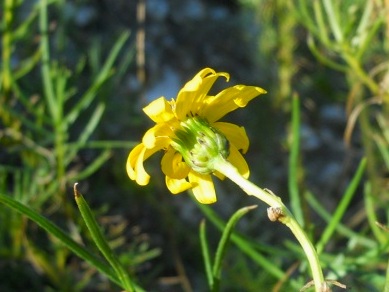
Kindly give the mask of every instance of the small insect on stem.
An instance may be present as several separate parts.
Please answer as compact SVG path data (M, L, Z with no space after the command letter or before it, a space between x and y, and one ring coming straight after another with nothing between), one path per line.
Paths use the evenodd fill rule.
M267 212L269 220L273 222L277 221L281 218L285 216L284 215L281 207L269 207L268 209L267 207Z

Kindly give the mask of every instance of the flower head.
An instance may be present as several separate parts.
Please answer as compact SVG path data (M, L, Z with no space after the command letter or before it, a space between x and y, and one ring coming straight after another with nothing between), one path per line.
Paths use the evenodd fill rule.
M259 95L267 92L261 88L252 86L238 85L227 88L215 95L208 95L211 87L219 77L224 77L229 80L229 73L217 73L208 67L201 71L181 89L176 99L168 101L163 96L153 101L142 110L155 122L154 126L145 133L141 143L134 148L129 154L126 166L129 177L140 185L147 185L150 178L143 165L144 161L159 150L165 150L161 163L162 170L165 175L166 184L171 193L176 194L191 189L199 203L207 204L216 202L216 196L211 174L215 175L223 180L223 175L213 168L213 163L218 159L226 159L232 163L245 178L249 177L248 165L242 155L246 153L249 145L249 141L244 129L234 124L218 121L226 114L240 107L245 107L248 102Z

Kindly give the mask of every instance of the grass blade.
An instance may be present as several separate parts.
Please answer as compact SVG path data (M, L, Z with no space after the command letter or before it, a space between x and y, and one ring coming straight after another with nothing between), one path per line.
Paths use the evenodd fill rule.
M377 244L376 242L367 236L365 236L361 233L358 233L348 228L340 223L336 226L336 230L339 234L351 239L357 240L358 244L366 247L370 249L376 248ZM332 216L317 200L314 195L309 192L305 193L305 197L310 206L324 221L328 223L332 220Z
M201 248L205 266L205 270L209 288L211 290L214 284L213 276L212 271L212 265L211 261L210 256L206 234L206 227L205 220L202 220L200 224L200 230L199 235L200 233L200 238Z
M76 187L77 183L74 186L74 193L76 202L85 223L96 245L100 251L113 268L120 281L122 287L126 289L126 291L141 291L140 287L135 289L135 285L131 280L128 273L121 264L109 245L102 233L99 226L96 221L92 212L89 206L83 197L78 191Z
M47 0L40 0L40 15L39 19L41 38L40 47L42 54L42 59L41 72L43 79L44 93L48 106L48 108L52 118L57 122L58 116L58 109L53 86L53 83L51 79L52 74L50 66L50 53L49 49L48 28L48 22L47 7L48 5Z
M251 210L257 208L257 204L252 206L244 207L235 212L227 223L223 231L221 239L220 239L216 253L212 272L214 281L213 280L213 284L212 291L219 291L219 286L221 275L221 269L222 261L224 257L231 235L235 226L241 217L247 213Z
M289 159L289 170L288 187L290 199L291 209L298 223L303 227L304 225L304 219L303 212L301 204L301 200L298 186L299 180L298 171L299 173L299 163L300 141L300 105L299 98L296 94L292 98L292 129L290 150Z
M345 213L350 203L351 199L352 199L365 171L366 167L366 158L363 158L360 163L355 174L343 196L335 211L332 216L331 220L324 231L321 237L316 246L318 254L322 252L325 246L328 242L336 229L338 225Z
M111 156L111 150L107 149L101 153L96 159L83 170L75 175L76 176L70 178L74 181L75 181L87 178L88 177L99 169Z
M100 72L95 81L82 97L81 97L79 102L73 107L69 114L65 118L67 123L72 124L77 118L82 110L86 108L92 101L95 96L96 96L97 92L105 81L110 77L110 72L113 66L113 64L117 57L121 49L124 45L126 41L129 37L130 33L126 31L119 38L112 49L103 67Z
M10 197L2 194L0 194L0 202L13 210L22 214L26 216L31 220L41 227L50 234L59 240L63 244L69 248L72 252L87 262L109 278L111 280L117 284L121 286L121 283L111 268L107 265L99 260L91 253L86 249L75 241L68 235L58 227L47 219L35 211Z
M68 165L74 158L79 150L87 141L93 133L97 126L100 121L105 109L105 104L103 103L99 103L92 113L91 117L82 132L79 136L75 145L73 145L77 147L68 148L68 154L66 160L66 165Z
M270 261L267 257L263 255L254 247L252 242L248 239L246 239L242 236L234 233L231 236L231 241L244 253L254 262L265 271L277 279L281 279L285 280L286 276L285 272L280 269L274 262ZM209 206L197 203L197 205L209 220L221 231L223 231L225 227L225 223L216 214ZM290 279L289 282L290 286L295 290L301 288L300 282L299 284L295 279ZM279 250L279 254L282 254L283 250ZM270 246L267 250L271 250Z

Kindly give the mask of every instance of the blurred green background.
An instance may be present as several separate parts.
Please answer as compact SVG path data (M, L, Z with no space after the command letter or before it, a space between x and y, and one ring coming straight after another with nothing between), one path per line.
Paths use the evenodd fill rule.
M90 205L110 245L128 271L146 291L207 291L198 233L200 220L206 218L210 246L216 246L221 234L216 222L224 222L239 208L254 204L260 205L241 219L224 260L220 291L296 291L311 279L305 258L288 229L267 220L265 205L247 196L231 182L215 180L219 202L209 207L198 206L189 194L171 195L166 188L158 156L147 160L146 168L153 178L147 187L141 187L127 177L125 166L128 153L152 124L141 109L153 99L162 96L173 99L181 87L201 69L207 67L231 73L229 84L216 83L215 90L241 83L263 87L269 92L224 119L245 127L250 139L250 148L246 157L251 170L250 180L280 196L300 217L308 234L317 245L327 278L339 281L355 291L389 291L388 261L389 239L387 224L389 213L388 187L389 153L388 39L389 31L387 0L276 0L97 0L1 0L0 156L0 193L28 206L59 226L77 242L98 254L73 199L73 184L78 181L80 190ZM26 217L8 206L0 204L0 291L120 291L117 286ZM366 171L352 183L362 157L366 158ZM293 106L292 96L298 96L298 103ZM293 130L292 115L298 127Z

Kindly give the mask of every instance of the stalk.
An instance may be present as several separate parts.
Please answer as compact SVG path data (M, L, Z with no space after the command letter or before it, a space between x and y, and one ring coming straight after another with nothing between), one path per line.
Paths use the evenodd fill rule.
M242 188L246 193L259 199L269 205L268 211L269 219L273 221L279 221L287 226L292 232L302 247L307 258L310 266L314 284L317 292L328 291L328 287L324 279L318 255L313 245L305 232L288 209L283 203L280 197L277 196L271 192L260 188L242 176L233 165L223 158L221 156L214 165L215 169L230 179Z

